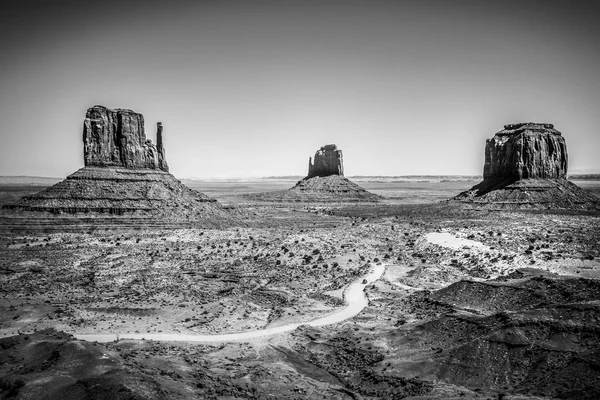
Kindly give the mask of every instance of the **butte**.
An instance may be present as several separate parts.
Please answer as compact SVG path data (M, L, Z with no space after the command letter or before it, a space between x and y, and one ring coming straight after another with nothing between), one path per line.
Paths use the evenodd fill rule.
M555 130L553 124L527 122L507 125L492 138L486 141L483 181L477 185L453 198L450 202L459 202L474 208L503 209L600 209L599 199L567 180L568 155L565 139L559 131Z
M378 202L382 197L368 191L344 177L343 160L342 151L334 144L330 144L321 147L315 154L314 159L309 158L308 174L293 187L287 190L254 195L250 196L256 200L286 202Z
M4 206L27 215L34 213L70 214L94 216L94 222L101 223L101 216L116 216L151 217L155 221L162 219L181 220L209 220L230 219L229 213L214 199L185 186L169 172L163 145L163 128L161 123L157 123L157 145L153 144L145 135L143 115L127 109L111 109L101 106L88 108L83 126L83 143L84 167L69 176L64 180L34 195L22 198L19 203Z

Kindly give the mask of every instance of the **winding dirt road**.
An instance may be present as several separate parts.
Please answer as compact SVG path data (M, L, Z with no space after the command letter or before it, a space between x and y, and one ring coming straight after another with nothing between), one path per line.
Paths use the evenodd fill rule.
M302 325L315 326L323 326L341 322L358 314L369 304L364 292L365 287L379 279L385 270L386 266L382 264L373 266L373 271L348 286L344 293L344 298L346 302L346 307L323 317L309 321L293 323L266 329L233 333L210 335L184 334L178 333L111 333L89 334L74 334L75 338L86 341L109 342L121 339L129 339L140 340L145 339L159 341L211 342L223 342L247 340L291 331Z

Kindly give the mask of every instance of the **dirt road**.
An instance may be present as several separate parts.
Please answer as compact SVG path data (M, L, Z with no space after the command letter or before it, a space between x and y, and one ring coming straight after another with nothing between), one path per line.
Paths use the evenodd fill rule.
M360 278L348 286L344 293L346 307L320 318L309 321L292 323L276 327L258 330L214 335L203 335L172 333L111 333L89 334L74 334L76 338L81 340L103 342L110 342L119 339L133 339L138 340L145 339L159 341L211 342L222 342L247 340L291 331L302 325L321 326L337 323L353 317L361 312L368 304L368 300L365 296L364 291L365 287L379 279L385 271L385 264L374 265L370 273Z

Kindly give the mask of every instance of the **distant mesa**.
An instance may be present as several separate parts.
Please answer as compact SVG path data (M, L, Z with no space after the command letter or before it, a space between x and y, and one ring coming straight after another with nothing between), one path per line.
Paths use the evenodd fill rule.
M114 214L139 213L183 218L221 216L225 217L227 213L216 200L187 187L169 173L163 143L163 126L159 122L157 126L157 145L153 144L145 135L143 115L127 109L111 109L101 106L95 106L88 109L83 126L83 141L84 167L69 176L64 180L32 196L22 198L18 204L4 206L17 210L50 212L56 214L90 212Z
M457 195L453 200L479 207L491 208L544 209L577 209L598 208L599 199L567 180L568 155L565 139L551 124L527 122L526 123L508 124L492 138L486 141L483 181L469 190Z
M368 191L344 177L343 160L342 151L334 144L329 144L321 147L316 153L313 159L309 158L309 166L307 176L290 189L281 191L248 195L251 199L261 201L288 202L378 202L382 197Z

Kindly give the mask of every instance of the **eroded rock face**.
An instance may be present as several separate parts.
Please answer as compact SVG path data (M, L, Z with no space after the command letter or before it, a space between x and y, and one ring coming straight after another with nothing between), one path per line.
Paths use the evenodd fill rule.
M461 193L453 198L469 207L495 209L598 209L600 204L595 196L567 180L567 166L568 158L565 140L559 131L555 130L552 124L527 122L507 125L491 139L487 139L485 153L484 180L470 189Z
M258 201L330 203L335 202L378 202L382 197L368 191L344 177L342 151L334 144L329 144L321 147L316 153L314 159L314 165L312 158L309 158L309 168L308 175L288 190L264 193L250 194L245 197Z
M319 177L305 178L301 180L293 187L287 190L263 193L255 193L246 195L247 198L257 201L280 202L287 202L296 203L300 202L317 203L347 203L370 202L377 202L381 200L381 196L371 193L345 177L337 175L332 175L325 177Z
M158 160L158 164L159 169L163 170L168 172L169 170L166 160L165 149L164 149L162 137L163 127L161 122L157 122L157 142Z
M3 208L26 212L62 214L76 214L74 221L78 221L82 213L94 213L120 216L126 214L134 215L132 227L139 228L155 226L165 226L166 221L175 221L173 226L179 226L187 221L206 226L224 226L234 222L236 218L213 198L187 187L168 172L162 136L162 122L157 124L157 146L146 138L144 131L144 119L142 115L126 109L110 109L100 106L94 106L88 110L85 118L83 136L85 166L62 181L31 196L24 196L16 204L4 204ZM111 225L110 217L95 217L93 226ZM68 223L58 226L70 229L79 223ZM20 229L18 224L13 224L14 229ZM80 224L83 230L87 224Z
M338 175L343 176L343 158L342 151L338 149L335 144L331 144L323 146L314 154L314 164L309 157L309 169L307 179L317 176L322 177L333 175Z
M532 179L551 179L566 178L568 161L566 143L560 132L554 129L553 124L537 123L506 124L503 130L499 132L492 138L486 141L484 173L484 179L495 178Z
M94 106L87 111L83 129L84 157L85 166L115 166L136 169L159 169L168 172L168 168L162 144L162 124L158 123L157 142L157 147L145 136L143 115L127 109L111 109L101 106Z

